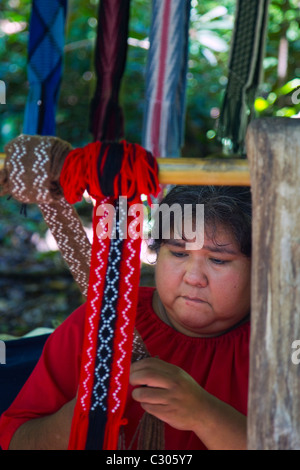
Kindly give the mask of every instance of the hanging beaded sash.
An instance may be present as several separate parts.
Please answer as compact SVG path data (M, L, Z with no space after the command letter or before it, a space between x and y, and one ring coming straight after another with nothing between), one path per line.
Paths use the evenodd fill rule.
M144 344L137 331L133 330L139 273L139 240L130 238L123 240L118 236L111 240L107 237L98 237L105 214L105 204L118 205L117 190L127 191L129 207L139 200L140 190L144 195L157 191L157 166L151 155L139 146L123 142L119 144L90 144L83 149L71 150L70 144L56 137L48 137L20 135L5 146L6 157L4 169L0 171L0 195L10 195L24 204L38 204L65 260L83 295L88 296L89 312L86 321L87 334L85 340L82 379L69 448L101 447L116 448L118 431L122 422L122 414L127 384L129 363L149 356ZM69 177L69 198L72 202L81 198L86 185L98 201L95 208L94 227L96 234L91 254L91 245L75 209L64 197L59 181L64 161L66 163L61 181L67 193ZM163 449L163 423L145 413L139 428L138 449ZM115 181L109 190L115 190L114 196L105 196L99 199L100 189L97 185L98 169L88 162L93 155L93 165L99 164L102 187L106 182ZM117 232L123 223L124 209L116 207L118 217ZM99 428L98 416L101 415L100 435L103 441L94 438L92 430ZM112 166L116 172L118 165L122 171L111 180ZM111 165L107 165L108 158L119 152L123 157L110 158ZM104 340L102 344L97 339L99 326ZM106 328L105 315L109 318L110 326ZM96 292L97 300L94 304L91 297ZM113 337L108 337L109 328L114 331ZM133 220L128 218L128 228ZM118 315L112 311L117 306ZM102 306L102 311L94 309Z
M75 149L67 156L60 177L60 182L67 200L72 204L79 201L86 189L96 201L93 220L93 241L82 362L78 397L74 412L69 449L116 449L126 399L138 294L141 238L129 232L132 221L125 221L133 205L141 202L140 195L156 195L159 189L157 163L151 154L138 145L130 144L126 142L106 144L99 141L88 145L82 149ZM125 209L120 206L120 195L127 200ZM116 220L115 227L106 220ZM125 225L126 231L120 229Z

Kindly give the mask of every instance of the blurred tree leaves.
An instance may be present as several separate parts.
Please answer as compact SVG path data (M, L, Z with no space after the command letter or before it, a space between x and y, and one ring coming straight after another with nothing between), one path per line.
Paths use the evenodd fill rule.
M298 0L272 0L270 4L268 33L266 49L266 57L264 61L264 80L258 97L255 104L257 115L261 117L266 116L280 116L293 117L300 113L300 104L293 99L293 93L300 85L300 5Z
M187 87L186 142L182 152L183 156L201 157L219 150L219 144L214 137L218 113L226 85L229 51L235 7L235 0L228 0L221 2L192 0L189 66ZM98 13L98 0L69 0L67 24L63 76L57 113L57 135L77 146L85 145L91 138L89 131L89 107L95 84L94 61L93 55ZM294 106L291 102L291 94L286 94L282 88L288 82L300 76L299 0L271 0L265 63L265 77L256 106L258 115L285 115L285 110L290 115L299 111L299 106ZM0 107L0 152L9 140L22 132L23 115L28 87L26 71L28 31L31 4L31 0L3 0L0 6L0 79L4 80L7 86L7 104ZM131 6L128 56L125 73L122 83L120 100L124 110L126 139L140 143L143 110L145 69L151 14L151 0L131 0ZM285 57L284 51L279 58L279 48L286 42L288 52ZM279 69L286 62L286 73L282 78L278 74Z
M206 136L207 130L214 126L216 119L211 117L210 109L219 106L226 82L226 71L230 38L235 0L224 1L221 8L216 1L200 2L193 0L191 18L191 46L187 96L187 152L193 156L203 156L211 142ZM85 145L91 138L89 131L89 107L95 84L94 63L94 45L96 34L98 7L98 0L69 0L63 75L57 112L57 135L77 146ZM1 117L0 150L2 150L6 142L22 132L23 115L28 87L26 71L28 30L31 0L5 0L0 5L1 17L0 38L1 44L0 77L7 85L7 105L0 108ZM147 58L147 46L151 17L151 0L132 0L131 5L128 57L120 97L125 116L125 137L130 141L140 142L141 132L144 94L145 66ZM19 25L19 31L12 33L14 25Z

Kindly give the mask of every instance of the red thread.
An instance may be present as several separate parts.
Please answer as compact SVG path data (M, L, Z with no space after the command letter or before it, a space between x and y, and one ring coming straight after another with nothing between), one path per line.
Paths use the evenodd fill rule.
M116 199L119 196L125 196L129 199L131 204L139 201L141 194L158 196L159 191L158 170L158 166L155 158L141 146L137 144L132 144L122 141L123 147L123 153L121 169L119 174L115 175L113 184L114 192L111 196ZM81 200L86 189L92 197L98 200L104 198L100 185L97 168L99 155L101 147L101 142L93 142L82 148L72 150L67 156L62 169L60 177L60 184L63 189L65 197L69 203L73 204ZM100 173L102 174L105 165L109 164L114 165L114 162L107 161L109 145L107 147L101 162Z

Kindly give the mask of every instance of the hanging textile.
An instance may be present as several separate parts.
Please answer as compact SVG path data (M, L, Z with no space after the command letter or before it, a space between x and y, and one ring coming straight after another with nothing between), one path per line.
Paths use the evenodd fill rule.
M223 101L218 127L218 137L222 139L230 139L233 153L244 153L244 142L247 126L253 115L255 96L257 88L261 81L263 70L263 63L267 25L269 0L237 0L234 29L233 34L229 64L229 69L228 82Z
M30 22L28 53L28 69L29 91L26 105L24 121L24 134L55 135L55 114L61 77L64 40L64 32L67 4L67 0L33 0Z
M93 241L82 362L78 395L73 418L69 449L117 449L119 433L127 394L139 280L141 238L133 236L130 231L131 223L130 208L137 203L141 204L140 194L156 195L159 188L157 175L158 169L156 161L151 154L138 145L130 144L126 142L106 144L98 141L83 148L73 150L66 159L60 177L60 182L67 200L72 204L80 200L86 189L96 201L93 219ZM115 221L115 226L106 220ZM125 197L126 201L120 199L119 195Z
M104 275L100 284L94 285L88 278L95 279L103 272L102 254L98 261L94 259L91 268L92 273L90 277L91 244L75 209L64 197L62 189L59 183L62 167L72 149L70 144L56 137L43 136L20 135L5 146L6 157L4 167L0 172L0 196L9 195L24 204L37 204L41 210L47 223L68 266L83 295L87 297L92 285L96 288L95 294L104 288ZM110 295L108 284L113 288L108 276L117 274L119 286L124 295L117 307L118 312L123 305L125 314L128 313L129 323L124 325L119 317L116 321L116 340L113 345L121 355L118 363L111 363L113 375L111 391L116 388L115 400L110 399L111 410L116 408L117 414L120 418L123 403L113 401L120 398L125 399L125 391L119 389L119 385L127 387L126 372L122 367L130 361L130 351L125 349L130 347L130 337L135 314L133 301L139 274L139 265L136 272L133 267L137 262L138 245L129 241L123 242L125 260L117 259L116 254L121 245L121 240L115 240L116 248L109 254L103 254L104 261L111 255L112 266L106 270L108 274L105 295L106 299L111 297L112 301L107 308L113 316L111 308L116 299L115 295ZM135 202L134 193L136 186L142 191L155 193L158 184L156 174L157 170L156 165L149 154L139 147L123 142L122 146L108 149L104 144L102 149L109 150L111 156L117 154L112 150L124 151L128 158L123 158L122 177L110 179L106 178L111 171L111 166L105 166L101 185L110 193L113 187L107 188L105 182L115 180L114 190L117 190L119 185L124 191L124 186L131 185L131 192L127 191L131 204ZM138 431L138 449L148 450L153 449L160 450L164 449L164 423L145 412L140 423ZM87 152L85 161L75 171L77 177L71 180L74 201L81 197L81 192L91 177L97 175L97 171L90 173L89 156ZM134 329L133 336L131 361L133 362L150 356L138 332ZM94 327L99 321L99 311L96 316L85 319L89 336L86 340L89 346ZM86 432L79 426L72 430L74 440L78 443L77 431L80 436L83 432L82 442L85 443ZM111 343L106 336L103 343L103 350L109 355ZM117 436L117 429L123 420L119 420L113 430L112 438L114 446ZM78 193L74 184L80 176L82 179ZM144 179L141 174L150 176L147 187L143 186ZM83 411L84 425L88 423L87 411L84 407ZM84 354L95 354L95 350L89 348ZM104 401L104 396L100 394L98 398L94 396L95 400ZM90 396L92 390L86 390L83 385L82 390ZM83 383L92 388L92 380ZM91 363L87 365L86 372L90 372ZM114 272L118 264L121 273ZM100 449L100 442L96 441L96 446ZM96 242L99 235L96 228ZM75 154L80 155L80 150L76 150ZM119 364L123 373L118 372ZM91 188L94 193L95 188L93 183ZM94 331L94 341L98 331ZM134 283L133 292L129 290ZM84 406L84 400L78 406ZM125 341L124 333L128 334ZM85 150L94 148L88 146ZM114 166L114 160L109 160ZM105 327L102 331L105 337ZM98 180L95 176L94 184ZM99 435L103 435L103 428ZM94 253L98 251L93 247ZM135 156L139 159L136 163ZM120 444L122 449L122 438Z
M116 141L123 137L123 117L122 110L118 102L120 86L126 63L130 0L101 0L99 8L97 36L95 52L95 66L97 77L97 82L95 92L91 104L90 128L95 140L103 140Z
M178 157L184 140L185 103L188 48L188 40L190 9L190 0L152 0L152 19L150 33L150 46L146 74L146 93L142 139L142 145L157 157Z
M83 295L87 295L91 247L81 222L75 210L63 197L59 182L59 177L64 160L72 148L70 144L56 137L44 136L21 135L9 142L5 147L6 158L4 169L0 171L0 196L7 194L24 204L37 204L41 211L46 222L49 227L68 266Z

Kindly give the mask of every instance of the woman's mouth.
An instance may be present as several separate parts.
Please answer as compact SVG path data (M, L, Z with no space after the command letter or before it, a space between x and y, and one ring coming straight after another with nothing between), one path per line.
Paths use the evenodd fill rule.
M196 297L184 296L183 295L183 299L188 302L197 303L207 303L204 299Z

